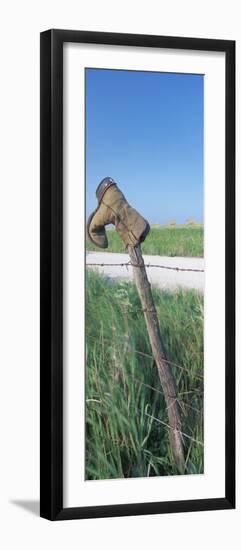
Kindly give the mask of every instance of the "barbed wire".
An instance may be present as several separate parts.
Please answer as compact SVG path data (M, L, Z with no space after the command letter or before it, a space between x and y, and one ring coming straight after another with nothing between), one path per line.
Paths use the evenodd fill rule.
M100 263L96 262L94 263L90 262L86 262L86 267L124 267L128 270L129 267L150 268L156 268L176 271L177 272L189 272L204 273L204 269L188 268L183 268L176 266L170 266L155 264L148 263L140 265L141 264L133 264L130 260L129 262L107 263L102 262ZM145 416L161 424L170 430L179 432L183 437L187 438L195 443L199 445L204 446L203 442L200 441L180 430L174 428L167 423L156 417L145 412L144 411ZM162 391L157 389L150 385L143 382L132 375L135 381L140 384L145 386L160 394L165 395ZM175 368L177 368L189 373L188 369L169 360L163 359L163 361L169 364ZM151 358L154 362L154 357L150 354L133 349L134 350L127 350L126 351L130 353L133 352L137 354ZM203 393L202 390L195 389L194 391L193 389L185 392L178 392L178 396L188 394L199 393L199 395ZM200 410L194 407L182 399L180 399L184 406L186 406L194 410L200 414L201 412ZM192 375L194 378L203 379L203 375L198 375L194 374L196 375ZM102 340L113 344L111 340L103 338ZM100 343L96 338L89 336L89 338L93 339ZM88 401L92 401L90 398ZM99 400L93 400L96 402ZM177 398L178 402L180 400Z
M204 447L204 443L201 441L196 439L188 434L177 428L174 428L164 421L159 418L155 417L155 416L150 414L145 411L141 411L140 409L136 409L139 414L143 414L152 420L153 420L159 423L170 430L174 431L179 433L186 438L187 438L195 443ZM101 400L93 399L89 398L91 399L86 399L86 403L90 403L92 402L100 404L103 402Z
M132 306L130 303L130 305L126 305L122 303L120 305L121 312L122 311L129 313L135 314L139 312L149 312L153 313L156 312L155 310L144 308ZM180 319L176 316L164 313L161 313L161 317L162 319L166 319L177 320L179 324L180 323L184 324L190 322L188 318L188 320Z
M159 423L163 425L169 429L171 429L171 430L179 433L185 437L202 446L204 446L204 443L196 439L182 431L174 428L167 423L156 417L144 411L144 415ZM139 412L141 412L140 410Z
M179 272L204 272L204 269L188 268L183 268L176 266L168 266L156 264L151 264L149 263L141 265L137 264L134 264L130 262L112 263L98 263L86 262L86 266L89 267L118 267L126 267L128 270L128 267L134 267L145 268L143 267L152 268L157 268L169 270L173 270Z
M149 384L147 384L137 378L133 375L130 376L134 379L134 381L147 388L152 390L157 393L165 397L165 396L164 392L160 390ZM194 407L187 402L182 399L181 400L177 399L178 403L182 410L182 404L186 407L191 409L198 413L199 414L201 414L201 410L195 407Z

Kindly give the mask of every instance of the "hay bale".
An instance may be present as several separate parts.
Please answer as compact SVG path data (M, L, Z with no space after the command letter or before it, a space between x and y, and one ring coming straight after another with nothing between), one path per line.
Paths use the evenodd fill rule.
M189 218L191 219L187 219L185 223L185 225L190 226L196 225L196 223L193 219Z

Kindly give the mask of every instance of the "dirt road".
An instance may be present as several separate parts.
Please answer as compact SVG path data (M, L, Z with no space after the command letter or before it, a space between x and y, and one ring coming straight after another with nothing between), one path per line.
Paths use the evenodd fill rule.
M162 289L167 289L174 290L179 287L190 289L195 289L204 292L204 272L180 271L168 269L164 269L157 267L147 267L147 272L149 280L152 285ZM96 269L107 277L119 280L133 280L133 271L131 266L114 266L110 265L100 266L94 266L89 264L118 264L130 262L129 254L125 254L102 252L91 252L87 251L86 256L86 264L89 269ZM151 264L168 267L177 267L183 269L193 269L204 270L204 258L182 257L171 257L144 255L144 260L146 265Z

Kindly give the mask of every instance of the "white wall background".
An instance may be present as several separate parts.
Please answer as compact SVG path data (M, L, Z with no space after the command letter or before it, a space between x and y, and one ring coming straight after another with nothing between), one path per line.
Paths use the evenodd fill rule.
M143 6L140 1L87 0L83 2L55 0L36 2L12 0L1 7L0 120L1 141L0 186L0 232L1 276L0 295L1 329L0 362L2 379L0 385L1 450L0 455L0 514L1 522L0 537L2 548L11 549L18 547L28 550L54 546L60 550L68 548L109 549L161 547L202 550L213 545L220 550L229 547L233 550L240 548L241 497L240 488L240 422L238 426L237 486L237 510L231 511L105 519L52 523L38 517L39 480L39 32L51 28L61 28L230 39L237 40L237 182L240 174L240 114L239 97L241 90L241 38L239 4L238 0L231 0L227 3L207 0L172 0L165 2L150 0ZM238 288L237 318L240 322L240 289ZM239 396L241 377L237 372L237 396ZM238 399L237 418L241 418L240 399ZM237 204L240 205L240 192L237 188ZM237 233L241 230L239 219Z

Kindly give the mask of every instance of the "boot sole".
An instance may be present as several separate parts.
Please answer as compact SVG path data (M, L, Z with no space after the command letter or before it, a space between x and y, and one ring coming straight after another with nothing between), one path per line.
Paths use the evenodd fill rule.
M88 238L96 247L100 248L104 248L104 249L108 247L108 243L106 247L100 247L100 246L96 244L96 243L92 238L89 229L91 222L94 216L98 210L99 208L99 206L97 206L97 207L89 217L87 221L86 229L87 231Z

